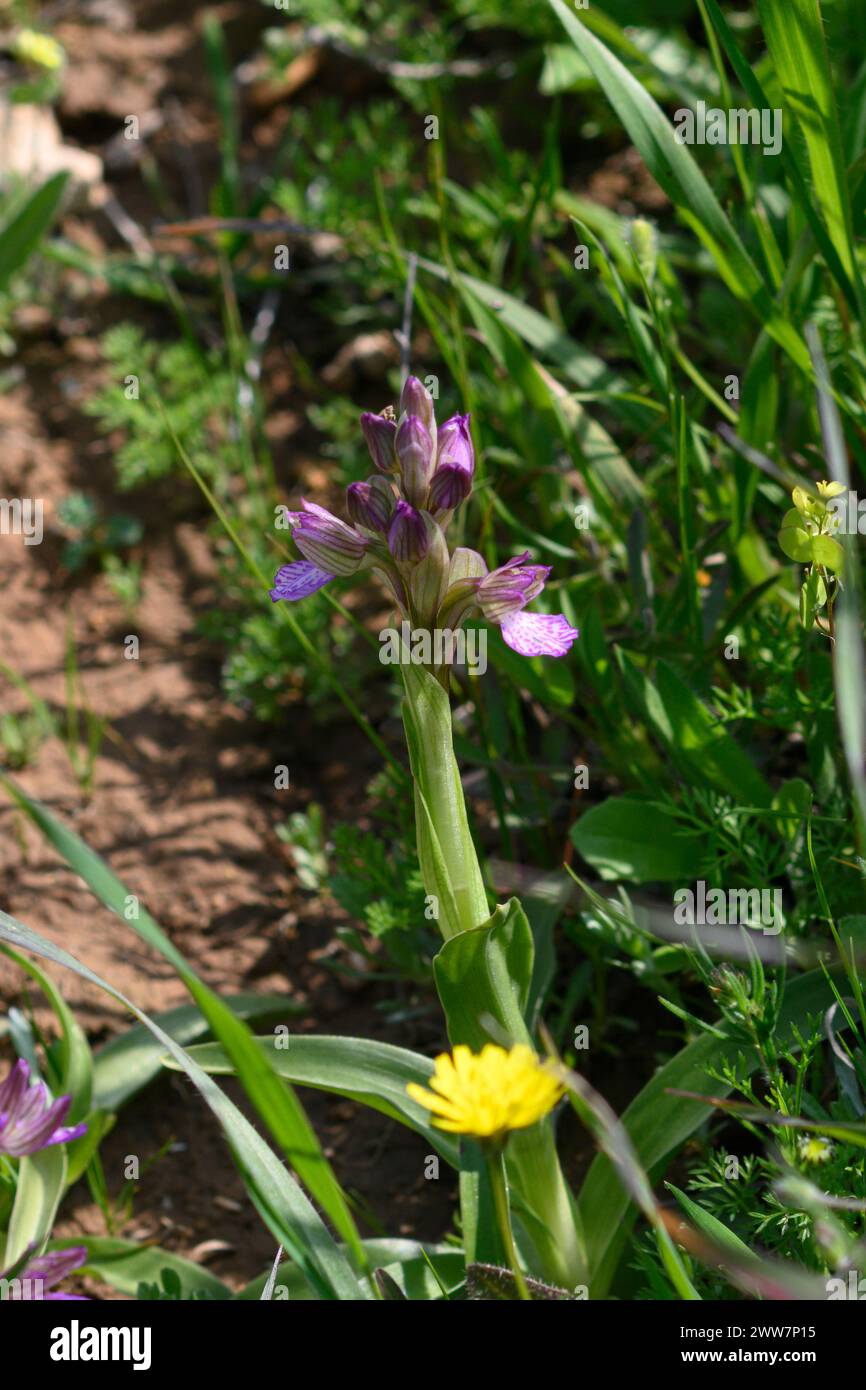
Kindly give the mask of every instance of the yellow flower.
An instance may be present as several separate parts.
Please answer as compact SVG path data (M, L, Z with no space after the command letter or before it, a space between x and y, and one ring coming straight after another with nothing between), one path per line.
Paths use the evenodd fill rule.
M13 44L13 54L19 61L49 70L57 70L64 64L64 50L51 36L29 29L23 29L16 35Z
M832 482L822 481L817 483L817 490L820 497L825 500L830 500L840 495L846 491L844 485L838 482Z
M430 1090L411 1082L406 1091L416 1102L433 1112L435 1125L444 1130L481 1139L502 1140L510 1130L528 1127L550 1112L563 1093L563 1086L527 1045L517 1044L509 1051L494 1044L486 1044L480 1054L473 1054L467 1046L457 1045L452 1055L445 1053L437 1056Z
M802 1161L808 1164L821 1164L827 1162L833 1155L834 1147L830 1140L821 1136L811 1135L801 1137L798 1143L799 1153Z

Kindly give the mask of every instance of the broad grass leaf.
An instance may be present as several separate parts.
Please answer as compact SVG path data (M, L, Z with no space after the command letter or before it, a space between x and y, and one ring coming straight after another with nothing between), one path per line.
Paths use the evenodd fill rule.
M161 1073L164 1050L145 1025L133 1025L123 1033L116 1036L99 1049L94 1058L94 1105L105 1111L116 1111ZM280 996L242 994L226 997L224 1002L238 1018L250 1022L267 1016L284 1021L289 1016L306 1012L306 1006L296 1005ZM177 1043L186 1047L201 1040L209 1031L209 1024L196 1005L183 1005L154 1016L154 1022Z
M699 866L703 841L698 834L688 832L667 807L648 797L625 795L611 797L599 805L588 809L571 828L571 839L582 856L603 879L647 883L687 882L695 877Z
M434 1067L430 1059L400 1047L368 1039L339 1036L298 1034L289 1038L287 1047L275 1049L273 1037L256 1038L257 1045L270 1052L272 1062L279 1074L296 1084L340 1095L359 1102L407 1126L424 1137L455 1168L459 1166L458 1146L453 1137L432 1125L430 1112L407 1096L406 1087L409 1082L428 1086ZM234 1074L234 1066L222 1047L215 1042L188 1047L189 1054L209 1075ZM166 1059L169 1067L177 1067L171 1059Z
M134 1298L141 1284L161 1286L163 1273L168 1271L179 1288L179 1297L185 1300L203 1294L209 1298L228 1301L234 1297L230 1288L204 1267L173 1252L154 1246L120 1238L83 1236L50 1242L50 1249L62 1249L81 1245L87 1249L87 1270L116 1290Z

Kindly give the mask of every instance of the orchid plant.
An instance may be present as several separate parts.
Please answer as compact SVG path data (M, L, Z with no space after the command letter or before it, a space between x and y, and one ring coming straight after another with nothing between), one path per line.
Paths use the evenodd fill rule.
M403 715L414 787L418 853L427 899L444 939L433 969L453 1052L430 1059L365 1039L306 1039L323 1050L324 1066L305 1074L308 1082L369 1099L425 1136L436 1151L459 1168L464 1268L491 1269L524 1299L572 1289L585 1278L586 1264L575 1202L562 1174L554 1140L555 1111L569 1084L559 1062L539 1060L527 1009L534 954L533 932L516 899L492 909L471 833L453 746L449 695L451 659L420 664L403 644L400 666L404 689ZM543 590L549 571L522 553L491 572L477 551L447 544L448 525L472 490L475 462L468 415L455 415L438 430L432 398L420 381L410 376L401 392L400 411L363 416L360 423L377 472L347 489L347 522L309 501L293 517L293 537L302 558L279 569L271 599L296 602L338 577L373 572L387 586L411 634L439 626L456 632L473 614L499 627L507 644L525 656L564 656L579 634L563 616L526 611ZM303 1058L304 1038L278 1058L271 1039L253 1040L227 1007L205 988L147 914L141 911L133 927L174 964L218 1041L219 1057L209 1045L186 1050L138 1010L140 1019L158 1039L151 1075L168 1056L188 1074L220 1118L259 1209L311 1288L324 1298L379 1297L366 1244L358 1237L348 1204L287 1081ZM51 1176L57 1201L68 1181L65 1151L86 1143L84 1122L64 1128L70 1097L51 1102L42 1083L28 1087L27 1062L19 1062L0 1092L0 1148L30 1166L55 1145L62 1159ZM25 1220L29 1168L7 1174L16 1194L4 1262L15 1277L24 1272L47 1288L83 1264L100 1272L97 1246L45 1249L50 1217ZM345 1243L339 1251L295 1182L205 1075L227 1067L236 1072L293 1168ZM15 790L16 796L116 912L127 892L80 842ZM0 940L60 959L36 934L0 915ZM95 1093L130 1095L133 1083L99 1085L101 1056L91 1061L86 1045L81 1071L93 1073ZM83 1045L68 1016L54 999L71 1056ZM170 1271L185 1284L205 1277L176 1262ZM86 1115L86 1088L75 1104ZM319 1221L318 1249L308 1232ZM61 965L86 969L64 954Z
M412 633L434 629L456 632L473 614L499 626L505 643L524 656L564 657L580 633L563 616L526 612L528 605L542 593L550 568L530 563L527 551L490 572L478 551L457 545L451 552L446 535L455 513L472 491L475 462L469 415L455 415L438 428L433 397L417 377L409 376L402 389L398 415L393 408L361 415L360 426L378 473L347 488L346 505L351 525L306 499L302 510L291 514L294 542L304 558L279 568L275 577L271 600L295 602L310 595L338 576L354 576L368 570L382 579ZM478 926L487 918L487 900L468 826L459 777L453 755L448 704L432 686L448 691L450 671L447 659L438 665L413 662L404 642L401 664L405 689L404 719L415 781L419 857L428 893L437 902L443 937Z
M580 634L562 615L527 612L528 605L541 594L550 571L523 552L491 571L477 550L448 544L447 533L456 511L471 493L476 464L469 415L457 414L438 428L433 397L417 377L406 378L398 408L361 416L360 425L377 473L347 488L348 523L306 499L300 512L292 513L293 539L303 558L279 568L270 594L273 602L302 600L338 576L354 576L369 570L385 583L412 635L419 630L456 630L473 614L499 626L504 642L524 656L564 657ZM532 1042L525 1020L512 1001L527 983L526 966L535 949L526 916L516 899L492 914L469 825L461 780L453 749L447 659L437 665L414 661L404 642L400 664L404 688L403 719L413 777L418 854L427 897L446 943L434 968L452 1042L463 1049L505 1044L527 1048ZM537 1272L554 1283L569 1286L580 1278L583 1262L575 1213L558 1161L549 1117L516 1134L508 1152L516 1198L532 1216ZM463 1003L477 990L479 1007L467 1015ZM522 959L519 972L510 958L517 951ZM490 1176L482 1161L475 1176ZM496 1200L495 1169L491 1193Z

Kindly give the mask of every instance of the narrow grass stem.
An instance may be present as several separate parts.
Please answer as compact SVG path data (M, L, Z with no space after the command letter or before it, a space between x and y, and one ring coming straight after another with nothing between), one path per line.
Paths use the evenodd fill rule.
M497 1222L509 1266L514 1275L519 1297L523 1301L531 1301L531 1297L521 1270L514 1243L504 1163L504 1151L502 1145L490 1143L484 1146L485 1159L490 1182Z

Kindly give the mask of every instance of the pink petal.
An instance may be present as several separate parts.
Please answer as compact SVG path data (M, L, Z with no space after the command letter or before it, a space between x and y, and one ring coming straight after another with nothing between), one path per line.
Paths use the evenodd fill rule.
M539 614L519 611L504 616L500 624L504 640L512 649L525 656L535 656L544 655L560 657L565 655L579 635L579 631L571 626L564 616Z
M273 603L281 600L297 601L310 595L332 580L334 576L309 561L305 560L291 563L280 568L275 576L274 587L269 593Z

